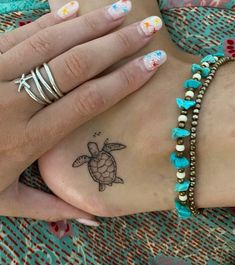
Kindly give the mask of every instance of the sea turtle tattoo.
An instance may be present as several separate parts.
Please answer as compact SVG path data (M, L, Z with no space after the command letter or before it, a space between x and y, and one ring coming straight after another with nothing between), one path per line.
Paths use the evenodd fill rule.
M116 150L120 150L126 148L126 146L122 144L116 143L108 143L107 138L104 143L103 147L100 151L97 143L93 142L89 142L87 146L91 156L84 155L80 156L74 161L72 165L74 168L79 167L85 163L87 163L89 172L92 178L95 182L99 183L99 191L104 191L107 185L111 187L113 183L121 184L125 184L124 183L123 179L117 176L117 165L115 160L111 152Z

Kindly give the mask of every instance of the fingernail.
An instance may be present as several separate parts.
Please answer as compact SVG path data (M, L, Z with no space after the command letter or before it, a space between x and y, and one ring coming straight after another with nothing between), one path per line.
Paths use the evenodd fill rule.
M152 16L145 19L140 23L140 27L143 32L146 36L150 36L152 35L161 29L162 25L162 19L157 16Z
M145 67L148 71L152 71L159 67L161 65L167 60L167 56L165 52L161 50L157 50L157 51L152 52L144 56L143 61Z
M109 7L107 11L111 17L115 20L119 19L119 18L123 17L128 14L131 10L132 6L132 4L130 0L121 0L113 4Z
M80 218L75 220L79 221L78 222L87 226L90 226L97 227L101 224L100 223L92 220Z
M58 10L57 13L57 14L60 18L65 19L73 15L78 12L79 8L79 3L76 1L71 1L65 5Z

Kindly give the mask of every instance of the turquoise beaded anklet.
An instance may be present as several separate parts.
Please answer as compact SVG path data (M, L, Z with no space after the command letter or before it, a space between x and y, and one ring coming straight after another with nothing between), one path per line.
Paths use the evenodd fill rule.
M187 90L184 99L178 98L176 100L177 106L181 109L181 113L178 119L178 127L172 130L172 138L177 140L176 151L171 154L170 159L172 164L177 170L177 182L175 187L175 191L179 192L178 198L175 202L176 210L179 217L183 219L186 219L193 215L197 215L201 213L203 209L198 209L195 204L194 197L194 189L196 182L196 147L197 133L196 135L200 110L204 95L214 77L216 72L220 66L234 60L234 58L224 57L224 53L215 53L217 54L205 56L201 61L201 65L197 64L192 64L192 71L193 75L191 79L184 81L184 88ZM190 143L189 160L184 155L185 151L184 138L189 137L190 135L189 145ZM190 130L185 129L188 118L189 109L192 109L192 118ZM186 180L186 169L189 168L189 178ZM206 80L202 84L202 77ZM196 90L199 90L198 94L196 96Z

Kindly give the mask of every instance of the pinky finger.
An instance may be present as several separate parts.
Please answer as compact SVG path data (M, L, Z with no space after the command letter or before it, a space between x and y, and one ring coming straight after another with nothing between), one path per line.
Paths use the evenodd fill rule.
M108 75L87 82L71 92L63 98L37 113L29 122L29 128L32 133L37 133L39 127L41 135L47 135L45 142L43 137L39 138L42 142L39 143L41 149L38 151L44 153L68 134L75 129L92 118L103 112L114 105L118 102L144 85L156 72L159 66L165 62L167 58L165 51L155 51L141 58L139 58L127 64Z
M38 19L33 22L26 25L22 27L20 27L10 32L3 34L0 38L0 49L1 53L5 53L6 52L18 44L22 42L28 38L32 36L43 29L54 25L62 22L68 19L75 18L78 13L79 7L79 3L76 1L71 1L65 5L55 12L47 14Z
M21 183L16 182L10 186L0 194L0 215L4 216L21 217L30 218L38 220L51 221L57 221L69 219L76 219L80 223L84 224L88 226L97 226L99 225L94 216L79 209L67 203L58 197L33 188L27 186Z

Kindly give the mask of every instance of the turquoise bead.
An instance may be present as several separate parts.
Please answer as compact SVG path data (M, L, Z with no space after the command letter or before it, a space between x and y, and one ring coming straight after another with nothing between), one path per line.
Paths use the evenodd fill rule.
M210 63L214 63L217 61L215 60L213 55L208 55L202 59L201 62L201 63L206 62Z
M203 67L202 66L201 75L204 79L205 78L209 75L211 70L209 69L211 68Z
M183 191L187 191L190 185L190 181L188 180L186 180L182 183L176 183L175 187L175 191L179 192Z
M220 57L224 57L226 55L224 53L220 52L213 54L213 56Z
M201 71L201 67L202 68L199 64L192 64L192 69L191 67L192 71L193 74L197 72L197 71Z
M188 130L179 128L173 128L172 130L172 134L171 134L173 139L175 139L183 137L187 137L191 134L190 133Z
M182 219L186 219L192 216L192 214L188 206L186 206L182 205L179 201L175 201L175 205L177 212L178 216Z
M177 157L177 156L176 152L172 152L174 153L171 153L170 158L172 165L177 169L185 168L189 167L189 162L187 158L184 157L180 158L182 157Z
M186 80L184 83L184 88L188 89L191 88L195 89L199 88L202 84L200 81L192 79L188 79L190 80Z
M176 101L177 104L180 109L183 109L187 110L196 105L196 101L184 100L180 98L177 98Z
M210 74L210 68L206 67L202 67L202 66L197 64L193 64L192 67L192 72L193 74L199 71L200 71L202 77L205 78Z

